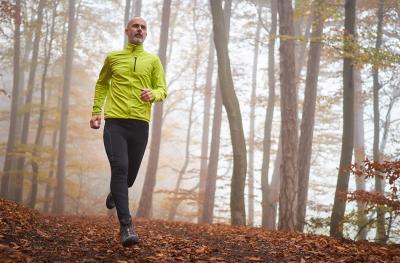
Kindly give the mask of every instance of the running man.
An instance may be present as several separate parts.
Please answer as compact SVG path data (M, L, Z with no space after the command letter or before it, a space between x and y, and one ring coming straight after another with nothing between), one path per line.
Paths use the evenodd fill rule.
M123 246L135 245L139 240L133 225L129 209L128 188L132 186L135 180L144 154L148 139L148 133L152 102L162 102L167 97L165 75L159 57L144 51L143 44L147 35L147 23L142 17L135 17L129 21L125 29L128 39L128 43L124 50L110 52L105 60L95 87L94 103L90 125L91 129L99 129L102 120L101 113L105 99L104 115L105 121L103 137L105 149L110 163L111 173L110 192L107 197L106 204L108 209L116 208L120 226L120 238Z

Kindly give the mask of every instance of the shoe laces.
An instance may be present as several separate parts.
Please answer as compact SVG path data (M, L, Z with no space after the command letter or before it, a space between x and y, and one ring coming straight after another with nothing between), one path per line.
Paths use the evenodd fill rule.
M135 233L132 223L122 226L122 231L126 233L128 236L135 235Z
M134 235L135 235L135 232L132 224L130 224L127 229L127 232L129 236Z

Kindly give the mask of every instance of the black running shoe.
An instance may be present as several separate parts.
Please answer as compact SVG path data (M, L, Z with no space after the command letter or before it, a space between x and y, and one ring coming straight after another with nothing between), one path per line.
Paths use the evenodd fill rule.
M112 209L115 208L115 203L113 198L111 192L110 192L107 197L106 200L106 206L108 209Z
M138 235L137 234L134 229L134 227L132 223L128 223L130 224L120 224L120 239L123 246L126 247L131 246L138 243L139 241Z

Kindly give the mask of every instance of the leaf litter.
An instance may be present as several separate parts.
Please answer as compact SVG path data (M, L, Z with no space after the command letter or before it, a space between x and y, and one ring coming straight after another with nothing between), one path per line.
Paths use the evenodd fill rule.
M116 217L112 216L53 216L45 215L11 201L0 199L0 262L155 262L312 262L400 262L400 245L382 245L365 241L354 242L347 240L341 240L325 236L264 230L260 228L233 226L221 224L197 224L137 218L134 222L141 242L133 247L125 248L120 245L118 233L119 229Z

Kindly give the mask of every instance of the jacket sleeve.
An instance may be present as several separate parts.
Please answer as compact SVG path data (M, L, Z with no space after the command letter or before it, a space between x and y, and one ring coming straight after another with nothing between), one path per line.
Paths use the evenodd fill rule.
M96 115L101 114L103 105L108 91L110 86L111 75L111 67L110 65L108 56L107 56L104 62L104 64L100 72L97 82L96 81L94 100L92 114L92 115Z
M165 74L160 60L157 56L157 58L153 64L152 79L152 91L154 98L154 102L160 102L164 100L167 96L166 83Z

